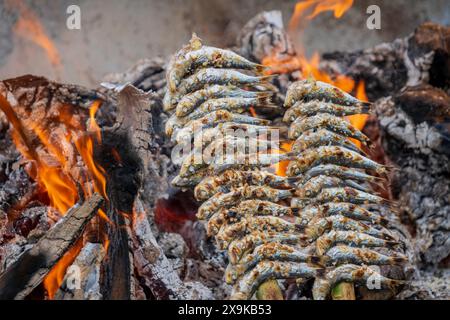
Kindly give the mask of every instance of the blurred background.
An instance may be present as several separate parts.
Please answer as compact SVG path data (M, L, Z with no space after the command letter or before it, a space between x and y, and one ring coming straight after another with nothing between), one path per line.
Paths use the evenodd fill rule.
M237 34L246 22L262 10L282 10L285 26L290 22L297 0L167 0L129 0L0 0L0 78L4 79L26 74L42 75L55 80L95 87L106 73L125 71L139 59L157 56L167 57L189 39L192 32L196 32L207 44L224 47L233 44ZM420 1L402 0L355 0L352 7L339 19L335 19L332 12L324 12L311 21L305 29L302 37L295 33L291 35L295 43L304 47L306 54L328 52L336 50L351 50L368 48L377 44L408 35L422 22L431 21L446 25L450 24L449 0L424 0ZM75 4L81 8L81 30L70 30L66 28L67 6ZM377 4L381 9L381 30L370 30L366 28L367 6Z

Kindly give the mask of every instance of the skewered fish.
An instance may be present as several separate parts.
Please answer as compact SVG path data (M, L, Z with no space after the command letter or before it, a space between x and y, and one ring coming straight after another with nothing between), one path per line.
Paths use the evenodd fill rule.
M349 138L353 138L370 147L370 139L341 117L371 112L371 104L363 102L328 84L312 80L302 80L291 85L286 96L284 121L290 125L289 130L272 127L269 121L247 113L251 108L278 108L269 101L272 95L268 77L261 75L262 67L241 57L230 51L204 46L197 37L175 54L169 65L167 74L168 88L164 101L165 110L173 114L166 125L166 133L180 146L194 142L194 149L182 157L179 175L171 182L176 186L193 188L196 199L203 202L197 211L197 217L206 222L208 236L214 237L219 248L227 251L229 262L225 275L226 282L234 285L231 299L249 299L265 280L295 278L299 284L314 278L313 295L314 299L324 299L328 297L333 286L341 281L347 281L364 284L370 277L380 277L382 287L393 289L403 283L382 276L365 265L403 265L408 260L399 252L402 243L386 228L388 220L364 207L368 203L387 205L391 204L372 192L370 184L379 184L381 178L368 173L385 174L388 168L372 160ZM294 140L290 152L283 154L275 154L272 136L280 138L286 135ZM268 167L282 160L289 160L285 178L270 173ZM264 147L256 151L246 143L255 143ZM247 69L246 75L235 69ZM232 135L237 131L246 135L240 136ZM379 248L390 249L379 253ZM231 130L232 136L223 135Z

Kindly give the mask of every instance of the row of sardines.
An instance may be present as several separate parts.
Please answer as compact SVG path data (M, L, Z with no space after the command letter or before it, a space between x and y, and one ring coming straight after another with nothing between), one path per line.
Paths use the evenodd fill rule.
M167 90L164 100L164 110L172 115L166 123L166 133L183 152L179 160L180 172L172 181L173 186L194 189L195 198L202 203L197 214L198 218L205 221L208 235L214 238L219 249L227 250L229 263L225 273L225 281L233 286L231 299L251 299L264 282L278 280L279 288L285 287L286 281L297 284L299 291L316 299L328 299L332 289L342 281L365 287L375 279L379 289L397 290L405 281L384 277L375 266L405 265L407 258L402 254L403 244L389 229L389 221L369 208L375 205L390 207L390 203L373 192L370 185L379 184L387 168L369 159L354 140L370 147L369 139L345 120L345 116L369 113L372 104L362 102L339 89L318 81L304 80L293 83L286 94L285 107L274 105L271 101L274 89L264 71L264 67L248 60L231 51L203 45L202 41L194 35L188 44L172 57L167 70ZM274 126L255 111L267 109L283 109L285 128ZM275 131L279 137L285 133L292 143L291 151L281 155L274 151L281 147L271 137ZM273 164L282 160L289 160L285 176L273 174ZM249 141L258 145L256 151L248 146ZM236 131L247 133L236 135L226 133ZM222 151L232 149L232 162L229 154Z

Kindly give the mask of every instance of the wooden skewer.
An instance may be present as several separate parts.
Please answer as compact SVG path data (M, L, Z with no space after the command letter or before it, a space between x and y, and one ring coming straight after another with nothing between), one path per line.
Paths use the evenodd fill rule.
M268 280L260 285L256 293L256 296L258 300L284 300L283 294L281 289L276 279L271 279L273 280Z
M356 300L354 287L353 283L345 282L340 282L332 289L331 294L333 300Z

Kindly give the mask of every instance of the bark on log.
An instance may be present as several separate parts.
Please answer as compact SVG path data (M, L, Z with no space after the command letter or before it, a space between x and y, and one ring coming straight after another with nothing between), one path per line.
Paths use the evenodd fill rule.
M161 173L159 167L165 156L161 154L162 150L158 138L158 133L160 129L152 115L162 110L161 100L155 93L146 93L130 85L126 85L119 89L117 100L118 104L117 124L108 132L115 137L120 137L127 142L126 146L122 146L122 153L128 155L127 167L134 168L133 176L134 188L132 197L134 204L131 211L143 213L143 218L133 222L133 226L128 225L131 246L129 249L134 260L134 265L137 275L150 290L154 298L161 299L175 298L182 299L193 298L197 293L207 289L192 290L183 283L158 244L151 226L154 207L157 199L165 193L168 187L166 173ZM190 287L196 287L193 283ZM201 297L207 297L203 293Z
M133 226L133 254L138 275L142 278L144 283L151 291L155 299L160 300L174 299L175 300L201 300L212 299L212 294L210 290L198 282L184 282L181 280L154 237L145 211L138 199L135 205L136 214Z
M321 59L320 68L331 73L344 74L358 80L364 79L368 96L370 101L398 93L402 88L415 86L427 83L439 88L448 88L450 81L450 28L432 23L425 23L420 26L410 35L405 38L397 39L390 43L384 43L368 49L352 52L335 52L323 54Z
M87 242L68 270L72 267L76 267L72 273L66 275L61 286L55 295L54 300L99 300L103 298L100 292L100 265L105 256L105 251L102 245L103 244Z
M100 195L94 194L91 198L86 201L80 206L76 206L69 210L64 218L57 224L29 250L23 253L0 277L0 299L24 299L35 288L40 284L45 276L56 263L80 237L86 225L95 214L102 203L103 199Z
M437 265L450 255L450 161L449 134L448 127L439 120L445 109L450 107L450 99L443 91L427 86L421 86L407 89L396 96L380 99L376 104L377 115L380 123L384 151L398 169L393 175L391 188L394 198L398 200L401 210L401 217L404 223L412 226L416 252L423 264Z
M153 59L142 59L124 73L114 73L107 75L104 79L105 82L117 85L128 83L141 90L147 92L152 91L162 98L164 94L166 82L165 75L165 64L163 60L159 58L155 58Z
M282 15L280 11L275 10L260 13L249 21L242 29L238 36L237 41L238 51L244 56L254 61L262 62L265 57L273 57L281 61L285 60L296 55L294 47L288 35L283 26Z
M146 93L129 84L117 87L117 111L116 122L114 126L103 131L104 139L103 148L118 150L122 162L120 166L110 166L113 161L103 158L109 177L109 204L108 215L117 228L109 228L109 238L110 242L108 258L104 263L102 292L105 299L130 299L132 294L132 272L134 265L130 234L131 223L130 218L133 211L133 205L147 179L154 181L146 191L145 198L152 204L156 199L156 195L161 187L160 178L152 169L155 165L154 156L160 152L154 132L152 114L152 110L160 100L154 93Z

